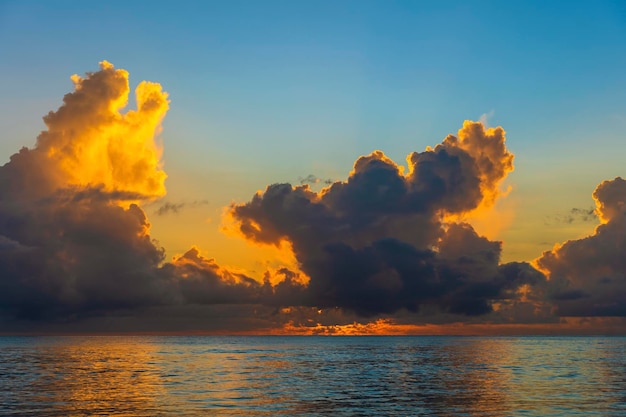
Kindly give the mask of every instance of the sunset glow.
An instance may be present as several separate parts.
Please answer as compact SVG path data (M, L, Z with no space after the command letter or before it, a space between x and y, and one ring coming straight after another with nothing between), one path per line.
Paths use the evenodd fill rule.
M148 214L139 206L165 195L165 180L158 137L169 103L159 84L142 81L136 89L137 111L120 112L128 103L129 73L103 60L98 72L72 76L76 91L65 96L64 105L44 118L49 130L40 133L35 147L15 154L3 168L11 180L4 187L27 212L38 213L38 236L5 231L6 250L19 256L10 262L26 260L53 234L60 236L50 254L40 253L48 262L29 277L43 280L35 286L50 305L31 308L26 299L18 300L9 311L34 318L44 315L62 319L65 311L97 311L107 305L131 308L142 305L255 306L273 314L258 318L257 328L245 326L231 333L356 335L407 334L505 334L589 332L588 322L570 319L563 311L575 316L610 316L621 309L616 300L622 289L608 294L602 285L594 287L579 276L612 277L618 271L610 261L597 265L602 256L591 248L592 242L611 241L622 226L626 195L621 178L601 183L593 194L601 224L588 239L557 244L532 262L501 262L502 241L492 240L513 224L515 216L510 206L498 204L514 191L512 185L503 190L502 183L513 170L513 154L507 149L504 129L466 120L456 135L447 135L439 145L408 154L406 170L379 150L357 158L346 180L327 181L317 192L310 185L273 184L255 193L248 203L234 203L223 209L220 230L228 236L246 241L261 270L251 270L235 265L225 266L194 244L168 262L163 249L151 238ZM111 287L112 276L120 286L135 280L133 291L121 294ZM59 271L54 280L63 290L46 287L51 264ZM224 329L190 329L194 333L224 333ZM571 271L569 262L585 260L586 266ZM585 256L569 260L578 247L585 248ZM83 275L96 265L107 265L94 275ZM594 329L614 333L614 325L599 326ZM164 205L164 210L179 210L182 205ZM102 240L81 237L81 231Z
M81 16L72 7L11 3L0 6L5 58L1 120L4 136L0 182L0 331L22 333L108 332L226 334L498 334L620 332L625 315L626 183L622 178L623 88L623 30L610 4L559 12L551 6L537 15L513 5L504 8L373 3L311 6L275 3L234 7L224 4L197 5L198 22L180 10L128 8L129 22L119 23L119 7L94 5L103 20ZM580 33L595 34L591 42Z
M121 109L127 106L129 91L128 71L114 68L108 61L101 61L99 72L88 74L86 79L74 74L71 78L75 85L75 91L65 96L63 106L56 112L49 113L44 119L48 129L39 136L36 150L45 154L52 164L51 171L58 167L59 186L75 185L85 187L102 187L105 192L128 193L131 200L165 196L165 180L167 176L161 167L161 148L155 143L156 136L160 133L162 120L169 107L166 93L162 92L160 84L141 82L135 90L138 109L120 113Z

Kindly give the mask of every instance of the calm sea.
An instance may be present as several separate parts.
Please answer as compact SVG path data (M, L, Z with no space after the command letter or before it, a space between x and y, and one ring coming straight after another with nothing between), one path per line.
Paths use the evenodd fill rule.
M272 416L276 415L393 416L626 416L626 338L614 337L202 337L6 337L0 338L0 416L80 416L91 415L158 416L175 415Z

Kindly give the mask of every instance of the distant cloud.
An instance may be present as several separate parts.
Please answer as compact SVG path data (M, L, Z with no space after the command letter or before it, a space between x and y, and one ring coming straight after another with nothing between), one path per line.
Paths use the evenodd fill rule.
M154 213L155 214L161 216L171 213L178 214L181 209L185 206L185 203L179 203L175 204L175 203L166 202L157 209Z
M319 178L312 174L307 175L309 176L303 178L299 176L298 180L301 185L308 184L312 184L310 185L321 183L328 185L332 184L333 181L331 179L327 179L323 180Z
M185 202L176 203L166 202L161 205L158 209L154 211L154 214L161 216L172 214L177 214L181 211L186 208L194 208L200 206L208 205L209 204L208 200L197 200L189 203Z
M573 208L565 214L559 214L546 217L546 225L557 224L572 224L576 223L597 222L598 218L594 208L582 209L584 208Z
M483 113L480 117L479 119L479 123L480 123L487 128L490 127L489 120L495 115L495 111L493 110L492 110L487 113Z

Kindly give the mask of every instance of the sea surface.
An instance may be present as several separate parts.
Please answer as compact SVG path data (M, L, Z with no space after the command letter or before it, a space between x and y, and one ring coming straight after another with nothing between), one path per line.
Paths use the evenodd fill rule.
M153 336L49 337L0 337L0 416L276 416L578 416L626 416L626 338L620 337L338 337L269 336L205 337Z

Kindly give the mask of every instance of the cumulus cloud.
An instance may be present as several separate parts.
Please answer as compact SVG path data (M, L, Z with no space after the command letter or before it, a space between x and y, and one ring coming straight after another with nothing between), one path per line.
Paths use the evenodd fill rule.
M171 305L203 304L214 305L263 305L277 309L287 306L347 308L365 316L402 310L416 311L425 303L455 314L476 315L491 311L491 300L501 298L512 284L499 270L500 244L478 236L470 225L443 223L444 215L467 212L492 203L499 193L499 183L513 167L502 128L486 129L479 123L466 122L456 136L447 136L439 146L408 155L408 172L378 151L358 159L347 181L334 182L316 194L306 183L319 183L318 177L308 176L299 187L280 183L255 196L251 202L231 207L230 213L245 238L282 247L286 241L295 252L301 271L284 268L267 272L261 282L229 268L224 268L194 247L170 262L164 261L164 250L150 237L150 224L141 206L165 194L165 177L155 139L168 106L167 97L158 84L143 82L136 89L138 109L121 113L129 98L128 73L104 61L99 71L72 77L76 90L66 95L60 108L44 117L48 129L40 134L33 149L24 148L0 169L0 306L5 313L27 318L87 316L118 309ZM163 203L155 213L163 215L205 202Z
M596 203L596 213L602 223L595 230L594 234L582 239L568 241L544 253L535 263L550 277L550 291L549 296L558 309L557 313L566 316L626 316L626 256L626 181L618 177L612 180L602 182L592 194Z
M0 173L0 192L13 198L34 198L42 196L69 185L84 186L99 186L109 192L129 192L148 198L162 196L165 192L164 181L167 175L161 168L160 157L161 152L154 140L160 129L160 124L168 108L167 94L161 91L160 84L141 82L135 91L138 108L121 114L119 110L126 106L129 94L128 73L103 60L100 71L88 74L84 79L74 74L75 91L66 95L60 108L44 117L47 129L40 134L33 149L24 149L11 157L10 163L5 165Z
M240 269L222 266L195 246L166 263L163 250L150 234L150 223L142 205L158 204L155 215L177 214L186 208L209 204L205 201L175 202L155 201L165 195L165 175L157 140L168 105L167 95L157 83L141 82L136 89L137 110L124 111L130 91L127 72L104 61L96 72L74 77L74 91L66 95L60 108L44 117L47 128L32 147L19 150L0 170L0 318L102 323L101 315L121 315L125 311L141 312L122 319L129 327L144 319L148 327L160 325L152 313L202 324L206 314L245 332L256 326L324 328L338 324L369 331L391 322L409 325L414 320L441 323L457 321L477 323L486 315L491 322L508 323L551 322L562 316L626 316L622 301L626 296L626 181L619 178L601 183L595 191L596 210L573 209L564 221L586 221L595 216L603 223L587 238L569 241L543 254L533 265L523 262L500 263L503 242L488 240L462 219L493 205L502 194L502 182L513 169L513 155L508 151L503 128L486 128L483 123L466 121L456 135L449 135L433 148L408 154L405 168L378 151L358 158L345 181L323 181L312 174L299 180L300 185L272 184L245 203L231 205L226 212L230 226L251 243L291 249L298 264L267 271L256 279ZM322 183L327 187L315 192L310 185ZM168 321L168 329L176 329L174 321Z
M84 77L72 76L76 89L64 97L62 107L44 117L47 129L41 133L32 149L24 148L0 169L0 309L16 316L30 318L90 314L103 310L160 303L167 299L166 280L159 279L155 271L163 259L163 250L150 239L148 218L137 204L165 194L165 172L161 169L160 152L154 141L168 107L167 95L158 84L143 82L136 88L137 110L119 113L126 106L129 92L128 73L104 61L99 70Z
M164 250L150 237L150 223L140 204L148 203L165 194L165 173L161 167L160 151L154 140L160 131L160 123L168 108L167 96L156 83L141 82L136 90L138 110L120 111L127 103L129 91L128 74L105 61L100 64L101 69L84 77L72 76L76 89L64 97L62 107L44 117L48 129L40 134L33 149L24 148L0 168L0 312L13 317L29 319L82 318L118 310L192 304L233 304L256 303L274 305L287 297L295 299L302 286L290 271L269 272L264 283L221 267L213 260L203 257L195 246L169 263L164 261ZM208 203L202 200L189 203L165 203L156 212L161 215Z
M347 308L365 316L402 310L417 311L423 305L435 305L448 312L466 315L478 315L491 312L491 301L503 297L506 290L524 282L504 278L499 266L501 244L479 236L468 224L443 222L444 216L470 212L481 206L490 206L500 194L499 184L513 168L513 156L505 147L505 133L502 128L486 129L481 123L466 121L456 136L450 135L434 148L408 154L408 172L378 150L357 160L347 180L335 182L319 192L314 192L306 185L274 184L254 196L249 203L230 206L230 219L245 238L258 243L279 245L284 241L290 242L302 269L311 279L307 290L308 302L315 306Z

